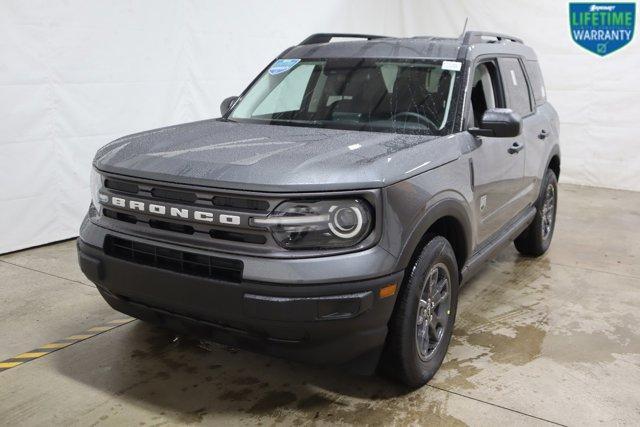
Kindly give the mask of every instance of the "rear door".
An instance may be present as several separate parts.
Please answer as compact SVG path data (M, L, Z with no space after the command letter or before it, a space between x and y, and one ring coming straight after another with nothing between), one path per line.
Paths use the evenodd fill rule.
M530 127L529 131L536 136L531 140L527 140L525 172L524 177L527 185L533 185L534 198L539 192L542 176L541 172L546 166L547 158L550 148L557 140L556 127L551 124L555 113L552 107L546 103L546 92L540 69L537 61L533 60L525 60L524 63L531 92L534 114L526 125Z

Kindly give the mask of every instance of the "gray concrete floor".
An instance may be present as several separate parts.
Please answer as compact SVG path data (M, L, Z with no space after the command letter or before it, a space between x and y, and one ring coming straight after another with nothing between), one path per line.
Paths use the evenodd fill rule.
M383 379L355 377L332 369L321 369L183 338L176 341L169 332L135 321L25 364L0 373L0 425L40 425L63 424L97 425L228 424L444 424L448 425L545 424L640 424L640 273L640 193L562 185L556 234L550 252L536 260L521 258L512 247L503 251L462 291L454 338L444 365L429 385L411 393ZM76 267L74 241L0 256L0 360L123 316L109 308Z

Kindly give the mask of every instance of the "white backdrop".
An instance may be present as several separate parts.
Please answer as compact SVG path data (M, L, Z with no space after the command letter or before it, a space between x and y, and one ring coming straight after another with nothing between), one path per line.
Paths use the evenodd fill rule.
M97 148L121 135L162 126L218 116L221 99L239 93L276 54L314 32L366 32L393 35L458 35L466 16L470 17L470 28L505 32L520 36L538 52L547 86L548 97L560 112L562 124L563 172L562 181L640 191L640 78L640 50L635 39L625 48L603 59L585 51L571 41L568 25L568 5L563 1L406 0L397 2L381 0L265 1L206 2L190 1L0 1L0 253L75 236L89 201L88 176L91 160Z
M401 8L385 0L325 0L321 2L283 1L85 1L2 1L0 5L0 253L6 252L75 236L89 202L88 181L91 160L97 148L118 137L134 132L172 124L219 116L219 103L227 96L238 94L268 62L286 48L301 41L311 33L327 31L365 32L401 35Z
M465 18L469 16L469 29L500 32L516 35L533 47L538 55L546 86L548 98L559 112L561 122L562 182L640 191L640 46L637 35L626 47L605 57L600 57L585 50L573 42L569 29L568 2L560 0L450 0L444 1L424 0L404 4L404 17L405 31L409 34L426 33L443 36L456 36L460 34Z

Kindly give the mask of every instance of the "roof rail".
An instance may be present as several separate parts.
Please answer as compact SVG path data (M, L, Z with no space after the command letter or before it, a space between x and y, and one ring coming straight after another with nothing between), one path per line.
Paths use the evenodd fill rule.
M499 42L506 40L517 43L523 44L523 40L516 37L498 33L477 31L466 31L464 34L463 44L467 45L470 44L481 42L487 43L488 41L484 38L495 38Z
M307 45L314 44L327 43L333 38L354 38L371 40L375 39L386 38L386 36L376 35L359 34L339 33L317 33L311 35L301 42L299 45Z

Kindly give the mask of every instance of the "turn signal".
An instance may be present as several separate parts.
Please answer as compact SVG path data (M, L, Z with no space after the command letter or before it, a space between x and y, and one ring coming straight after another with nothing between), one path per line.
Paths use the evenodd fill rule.
M397 286L396 284L389 284L379 290L379 296L380 298L384 298L392 296L395 294Z

